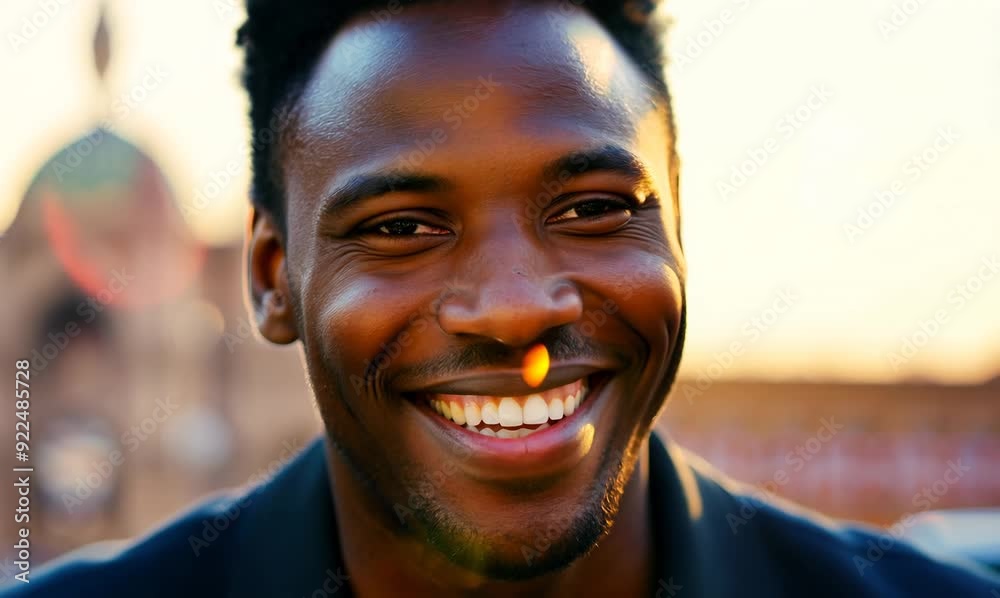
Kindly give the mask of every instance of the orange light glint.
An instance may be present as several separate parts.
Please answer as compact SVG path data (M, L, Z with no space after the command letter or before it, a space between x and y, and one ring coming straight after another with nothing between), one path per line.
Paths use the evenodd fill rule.
M550 367L550 361L548 352L544 344L540 344L531 348L525 356L522 367L522 376L524 380L529 386L536 387L543 381Z

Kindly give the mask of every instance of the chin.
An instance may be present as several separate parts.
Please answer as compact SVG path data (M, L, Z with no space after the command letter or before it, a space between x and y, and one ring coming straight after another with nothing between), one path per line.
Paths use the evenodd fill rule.
M626 471L621 460L613 459L606 452L599 479L575 492L558 494L544 504L521 509L506 507L490 514L484 526L480 517L467 512L460 513L440 503L417 512L409 533L424 536L424 540L452 563L483 579L499 581L524 581L563 569L590 552L610 531L619 509L625 484L631 472L631 467Z

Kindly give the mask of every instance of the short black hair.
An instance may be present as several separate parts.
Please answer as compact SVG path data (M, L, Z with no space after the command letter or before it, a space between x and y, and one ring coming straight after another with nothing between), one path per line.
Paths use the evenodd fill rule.
M408 5L442 0L306 0L292 3L286 0L247 0L247 19L237 32L237 44L245 49L243 83L249 95L252 136L252 178L251 199L254 206L270 213L284 229L284 195L280 173L273 150L283 120L296 102L320 56L338 30L352 17L366 11L377 17L388 8L394 13ZM671 171L676 173L675 127L665 75L665 21L656 14L661 2L657 0L558 0L558 10L582 7L595 17L647 77L654 90L668 105L669 155Z

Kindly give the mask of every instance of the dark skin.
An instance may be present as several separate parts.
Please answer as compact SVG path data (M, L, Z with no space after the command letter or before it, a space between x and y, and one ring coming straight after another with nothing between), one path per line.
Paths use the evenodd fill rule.
M684 265L679 239L675 173L669 168L667 109L625 53L587 12L543 4L469 2L409 7L382 25L361 16L335 34L281 133L278 158L286 195L286 226L260 210L253 219L249 256L251 292L261 334L274 343L301 342L311 384L327 430L332 492L350 583L360 596L406 595L641 595L655 592L646 453L647 437L672 382L671 360L682 325ZM524 383L514 381L526 349L543 342L552 356L551 380L587 376L595 388L586 422L551 461L497 466L441 435L419 397L442 380L475 378L484 395L517 395Z

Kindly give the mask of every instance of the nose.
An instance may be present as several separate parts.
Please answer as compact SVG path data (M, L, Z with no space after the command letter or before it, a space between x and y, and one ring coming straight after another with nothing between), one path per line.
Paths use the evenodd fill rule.
M526 265L512 265L507 260L491 260L493 264L479 269L468 281L464 281L441 302L438 312L438 320L442 330L451 335L475 335L493 339L513 347L523 347L533 342L547 330L579 320L583 311L582 299L577 286L564 278L534 271Z

